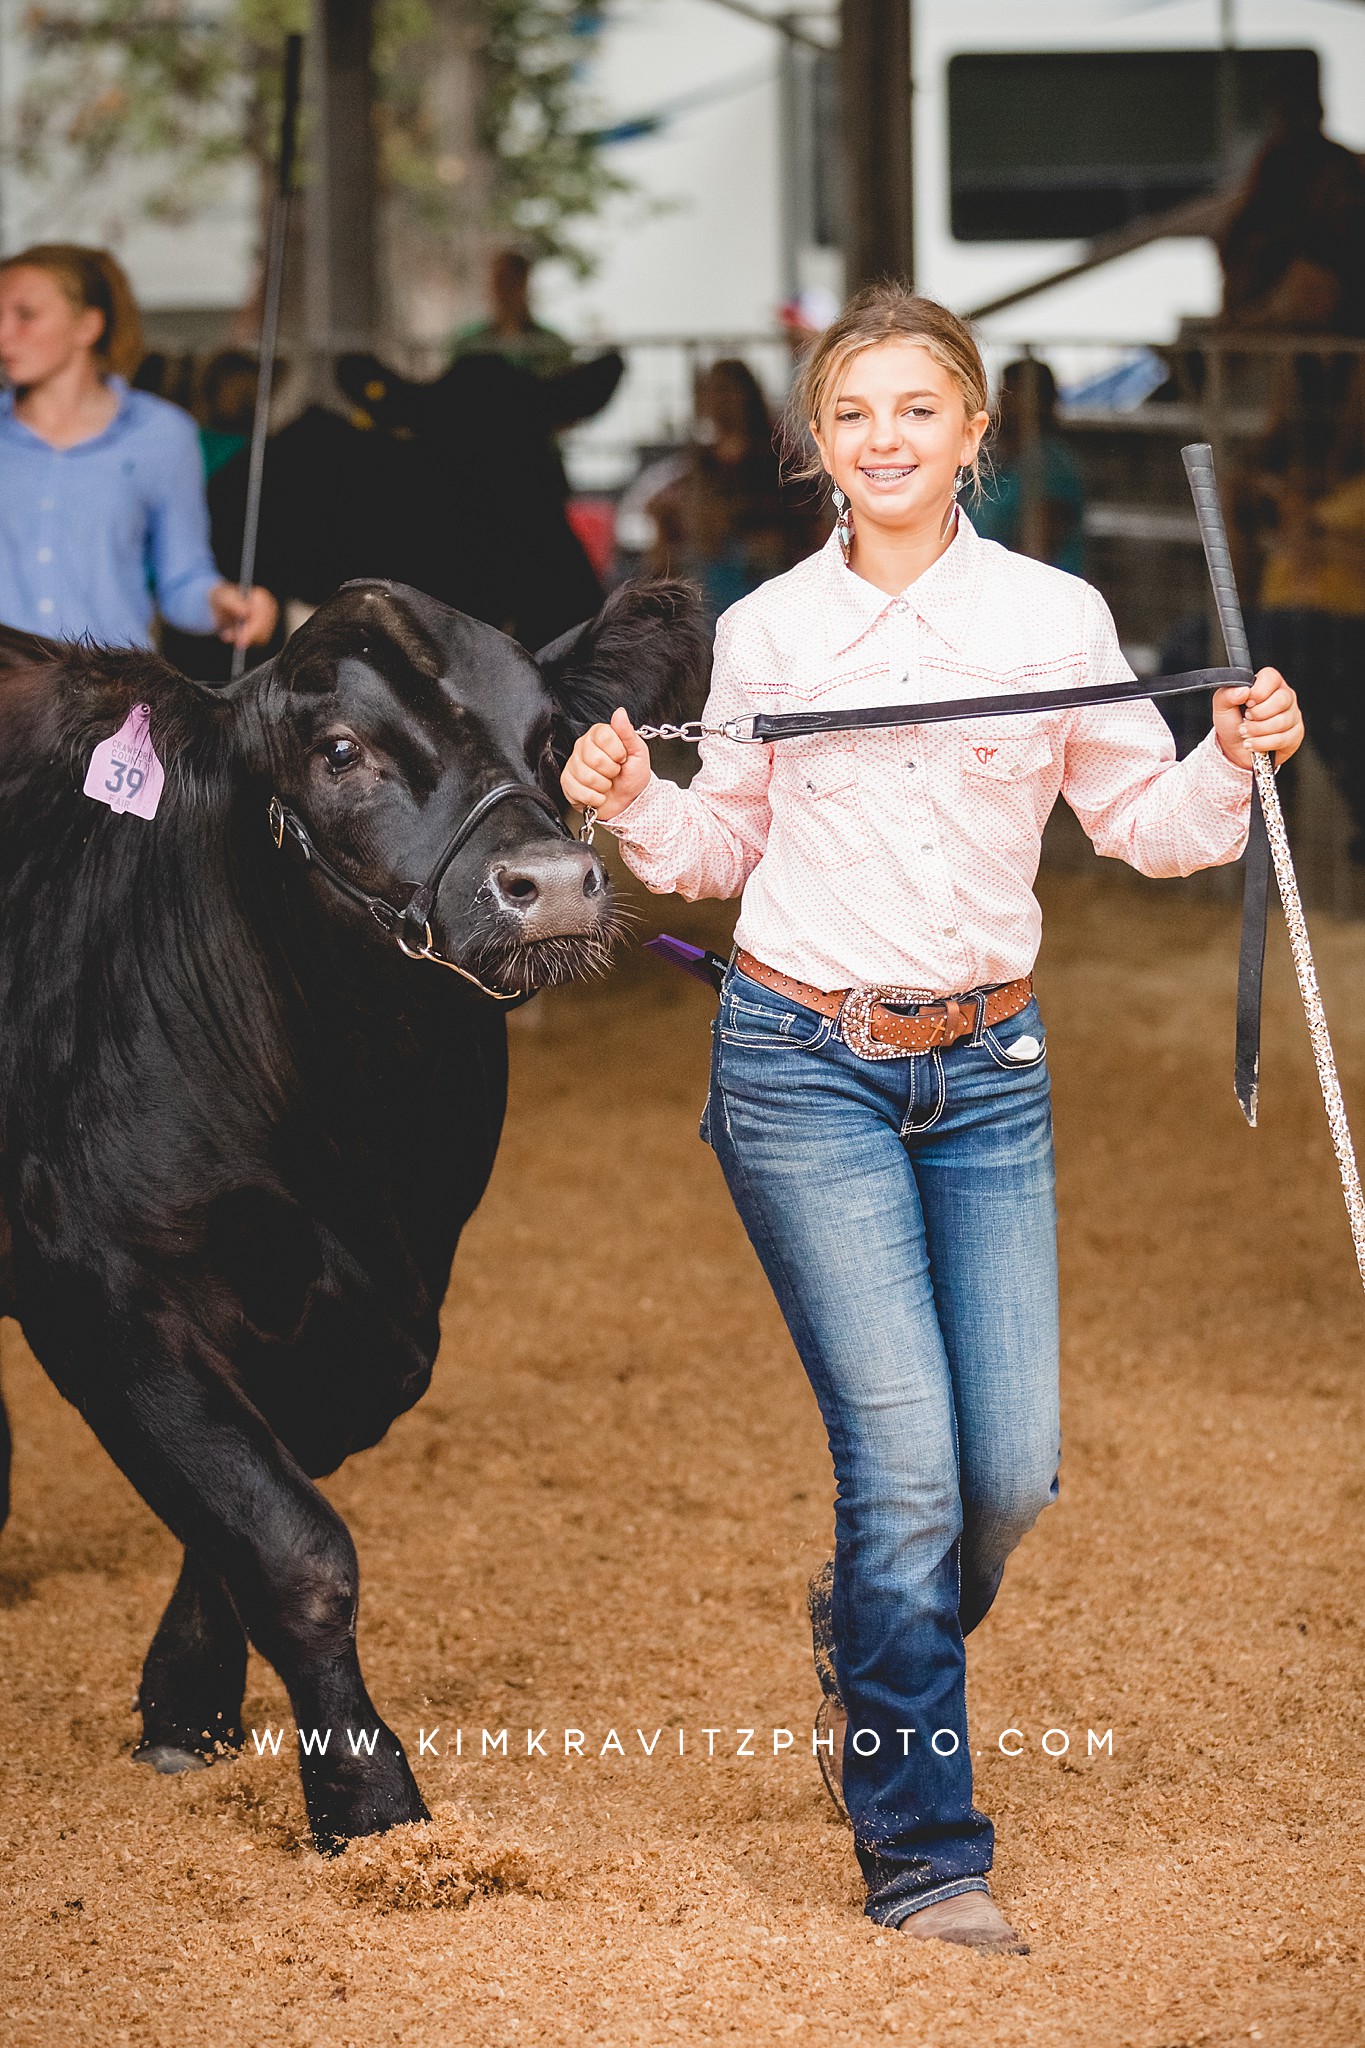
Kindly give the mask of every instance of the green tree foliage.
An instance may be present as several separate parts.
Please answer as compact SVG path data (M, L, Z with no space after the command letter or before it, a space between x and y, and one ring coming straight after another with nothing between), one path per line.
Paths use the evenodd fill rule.
M218 193L225 170L247 159L268 167L278 121L283 40L288 31L307 28L307 0L36 0L23 18L24 82L11 127L10 161L60 209L119 167L136 171L142 210L167 222L188 222ZM375 35L379 159L385 188L403 196L432 231L464 224L477 204L480 226L521 241L534 256L562 255L584 273L590 264L574 232L622 182L608 169L584 117L583 63L600 23L603 0L378 0ZM475 113L472 149L487 162L488 175L469 179L430 102L431 49L453 27L471 72Z
M600 26L601 1L567 10L555 0L481 0L488 31L483 57L486 88L481 102L482 138L495 166L493 201L496 224L531 245L530 254L567 256L584 275L591 265L573 239L572 224L595 213L609 190L624 191L627 183L606 169L597 139L582 129L579 71L589 36Z

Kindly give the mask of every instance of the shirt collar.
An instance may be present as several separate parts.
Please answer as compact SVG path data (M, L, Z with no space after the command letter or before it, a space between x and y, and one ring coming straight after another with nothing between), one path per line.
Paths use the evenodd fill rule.
M836 532L830 534L820 558L831 636L830 655L837 656L849 651L892 610L902 608L912 611L955 651L963 653L980 566L982 543L964 510L958 506L956 535L942 556L898 596L889 595L857 575L845 563Z
M97 447L122 432L129 419L131 408L130 386L122 376L110 375L105 381L117 397L116 412L107 426L98 434L75 444L73 448L60 452L78 454ZM15 390L6 386L0 393L0 427L51 453L56 451L15 416Z

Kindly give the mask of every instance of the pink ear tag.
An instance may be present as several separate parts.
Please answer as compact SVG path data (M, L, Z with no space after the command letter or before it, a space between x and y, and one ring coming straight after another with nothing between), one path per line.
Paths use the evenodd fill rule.
M165 780L163 768L150 737L148 704L132 706L120 730L94 748L82 790L87 796L107 805L117 814L131 813L146 820L154 819Z

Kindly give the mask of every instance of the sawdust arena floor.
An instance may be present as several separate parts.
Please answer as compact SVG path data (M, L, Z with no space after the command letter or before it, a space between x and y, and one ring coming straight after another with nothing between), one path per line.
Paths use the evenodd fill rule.
M292 1744L169 1781L130 1764L136 1671L177 1569L174 1546L5 1325L3 1365L16 1426L16 1508L0 1547L1 2033L9 2048L271 2048L480 2048L522 2043L914 2043L919 2048L1181 2048L1243 2041L1353 2048L1365 2040L1361 1591L1365 1578L1361 1296L1282 930L1271 942L1261 1131L1243 1127L1230 1087L1235 916L1106 868L1044 879L1047 931L1040 975L1055 1079L1063 1221L1064 1449L1061 1497L1014 1557L995 1610L971 1642L969 1694L980 1801L998 1825L995 1891L1034 1946L1028 1958L988 1958L879 1931L863 1918L850 1838L827 1802L808 1748L815 1695L803 1606L805 1580L829 1546L831 1482L815 1406L697 1129L707 1054L707 992L635 952L608 983L546 998L515 1025L512 1115L491 1191L459 1252L433 1392L326 1488L355 1531L362 1563L361 1649L374 1698L408 1744L435 1819L324 1862L306 1846ZM1365 1137L1365 928L1315 919L1319 964L1360 1136ZM289 1729L279 1681L252 1657L247 1726ZM724 940L724 912L645 903L670 928ZM480 1729L509 1729L510 1757L479 1758ZM1113 1752L1087 1757L1087 1730L1113 1730ZM565 1727L584 1731L583 1757L563 1756ZM1046 1731L1066 1731L1069 1754L1043 1754ZM528 1726L550 1754L525 1757Z

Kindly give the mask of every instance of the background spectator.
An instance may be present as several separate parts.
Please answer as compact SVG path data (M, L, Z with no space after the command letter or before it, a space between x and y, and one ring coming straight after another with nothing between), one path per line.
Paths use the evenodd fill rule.
M259 368L257 358L238 349L224 349L211 357L201 373L199 395L200 438L206 477L211 479L223 465L250 445Z
M1286 74L1275 108L1275 129L1255 160L1242 195L1218 242L1224 275L1223 317L1241 327L1365 334L1365 171L1356 155L1322 134L1323 109L1315 84L1292 71Z
M0 622L51 638L89 638L108 645L152 645L156 614L185 630L253 643L269 638L278 610L268 592L256 588L245 596L223 578L211 553L202 462L195 425L185 412L125 382L141 358L140 320L127 278L108 252L74 245L36 245L0 265L0 365L11 388L0 396Z
M1057 386L1052 372L1045 362L1028 357L1011 362L1002 373L997 428L981 500L969 508L973 524L984 537L1080 576L1084 566L1083 526L1084 494L1080 475L1056 424Z
M1252 640L1257 658L1281 666L1296 678L1308 734L1352 813L1352 859L1365 862L1365 367L1357 357L1295 357L1286 367L1286 389L1276 421L1251 456L1238 484L1238 526L1258 592Z
M535 320L530 308L531 261L521 252L510 247L495 251L489 262L488 289L489 317L458 329L451 343L451 363L463 356L492 353L501 355L518 367L540 375L552 375L569 368L574 359L574 348L564 337Z
M727 358L712 364L698 379L692 445L663 478L644 508L654 533L644 559L652 573L686 575L700 583L713 616L811 551L823 536L819 513L806 508L783 486L771 415L759 383L742 360Z

